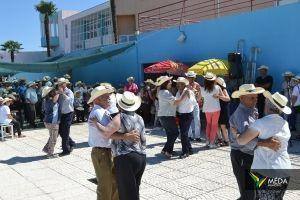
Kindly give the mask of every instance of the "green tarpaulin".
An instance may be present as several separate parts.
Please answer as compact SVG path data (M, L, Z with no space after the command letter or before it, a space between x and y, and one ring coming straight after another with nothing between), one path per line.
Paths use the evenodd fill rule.
M71 58L63 58L53 62L46 62L30 63L26 64L20 63L4 63L0 62L0 74L3 70L4 73L29 72L35 73L48 72L63 72L71 70L75 68L77 68L87 66L96 63L121 53L128 49L134 45L134 43L125 46L121 48L116 49L106 52L101 52L86 56Z

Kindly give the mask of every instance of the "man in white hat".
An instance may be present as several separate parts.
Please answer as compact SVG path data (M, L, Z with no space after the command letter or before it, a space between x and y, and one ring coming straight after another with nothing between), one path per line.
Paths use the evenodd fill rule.
M117 189L115 177L113 172L114 170L114 166L112 161L111 146L111 138L116 139L122 139L126 140L135 141L139 140L139 135L132 133L120 134L116 133L120 128L121 123L119 114L112 118L108 110L110 106L110 96L114 91L112 87L98 86L92 90L90 100L89 98L88 104L93 103L93 108L89 116L89 137L88 142L92 149L91 155L93 164L95 171L98 183L97 190L97 200L119 200ZM105 132L100 129L97 125L98 122L105 127ZM96 119L96 123L92 122Z
M70 127L72 123L74 111L74 95L72 91L67 87L67 84L70 83L67 78L59 78L57 82L58 89L59 95L60 93L59 100L59 105L61 105L61 118L59 128L59 133L62 139L62 146L63 152L59 155L62 156L70 154L73 149L75 145L75 142L71 139L70 134Z
M250 142L245 145L239 145L234 137L230 133L231 152L230 156L234 174L237 180L241 197L238 199L247 200L254 200L256 195L255 187L251 178L248 173L251 168L252 163L253 159L254 150L256 146L264 146L276 150L280 147L280 142L273 138L271 138L265 141L258 141L258 138L254 139ZM240 98L240 104L230 118L229 122L231 128L236 129L238 133L243 134L248 128L248 127L258 119L258 112L256 108L257 98L258 94L262 94L265 90L260 87L256 87L252 84L244 84L239 87L239 90L232 92L232 98ZM250 190L249 188L254 188Z
M29 82L28 85L28 89L27 89L25 94L27 119L30 124L32 128L36 128L37 126L35 122L36 116L36 106L35 108L37 101L38 103L38 98L36 90L37 86L38 85L34 82Z
M268 74L269 67L264 65L262 65L256 70L258 70L260 75L256 78L255 85L255 86L264 88L265 90L270 91L272 90L273 81L273 77L269 75ZM257 106L259 114L259 118L263 117L264 113L264 104L265 98L261 93L258 97L258 101Z
M139 89L136 83L133 82L135 81L134 77L128 77L127 80L128 83L124 86L124 91L128 91L134 93L136 95L138 94L139 90Z
M189 82L189 85L187 86L190 90L194 92L196 100L193 111L193 120L191 126L191 127L189 130L189 138L192 139L196 139L197 141L201 141L201 130L200 113L200 109L199 104L201 104L200 91L200 84L195 81L196 77L197 74L193 71L190 71L186 73L185 72L186 78Z
M292 72L288 71L283 74L283 76L284 80L282 84L282 91L285 97L286 96L288 98L289 102L290 102L292 94L292 79L295 75Z

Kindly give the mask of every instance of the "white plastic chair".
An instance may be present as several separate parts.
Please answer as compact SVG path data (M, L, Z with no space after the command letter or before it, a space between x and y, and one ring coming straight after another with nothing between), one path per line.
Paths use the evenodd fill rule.
M13 125L9 124L0 124L0 131L1 137L1 141L4 141L7 136L8 138L8 132L7 134L6 130L8 127L10 131L9 133L11 136L11 138L15 138L14 137Z

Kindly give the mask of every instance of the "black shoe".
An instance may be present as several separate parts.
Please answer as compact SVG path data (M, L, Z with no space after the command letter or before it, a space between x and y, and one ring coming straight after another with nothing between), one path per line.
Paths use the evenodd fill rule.
M201 138L197 138L195 139L197 142L201 142L202 141Z
M65 156L70 155L70 152L63 152L59 154L59 157L61 157Z
M193 155L194 153L193 149L189 149L189 155Z
M183 159L189 156L189 154L187 153L183 154L181 154L179 158L182 159Z
M190 137L189 138L190 141L194 141L194 139Z

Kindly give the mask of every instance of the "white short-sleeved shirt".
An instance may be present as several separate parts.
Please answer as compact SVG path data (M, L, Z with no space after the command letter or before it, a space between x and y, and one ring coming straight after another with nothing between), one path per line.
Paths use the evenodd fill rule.
M281 145L280 149L278 151L274 151L266 147L259 146L255 149L254 153L254 157L251 169L291 169L291 164L287 150L288 146L288 142L291 136L289 128L288 122L283 119L282 117L277 114L272 114L264 117L255 121L249 128L257 131L260 133L258 137L260 139L267 139L271 137L276 137L280 141Z
M175 116L176 114L176 105L175 107L174 102L176 99L172 94L170 91L166 90L160 90L158 93L158 99L159 103L158 116Z
M193 112L195 104L197 103L195 96L193 92L188 92L190 93L190 97L188 99L188 97L183 100L177 107L177 111L180 113L189 113ZM181 94L179 94L179 90L176 94L176 99L179 99L181 96ZM186 90L185 88L184 92Z
M8 115L12 114L10 112L10 108L8 107L9 106L4 105L0 106L0 124L8 124L13 120L11 119L10 118L9 120Z
M117 107L117 103L116 96L113 92L110 96L110 106L108 110L110 113L110 114L114 114L119 112L119 109Z
M300 104L300 84L296 84L298 85L295 85L293 89L292 96L296 96L297 98L296 102L295 102L294 106L299 106Z
M89 135L88 142L91 147L99 147L110 148L111 146L111 139L105 138L101 131L98 130L96 126L93 125L93 126L89 124L88 127L89 131ZM89 116L89 119L96 117L101 125L106 126L110 123L111 119L109 112L101 107L95 104Z
M214 85L214 88L212 92L208 92L204 87L201 87L201 96L202 96L204 100L203 107L203 112L213 112L220 111L220 104L219 99L213 97L214 94L219 94L220 88L218 85Z

